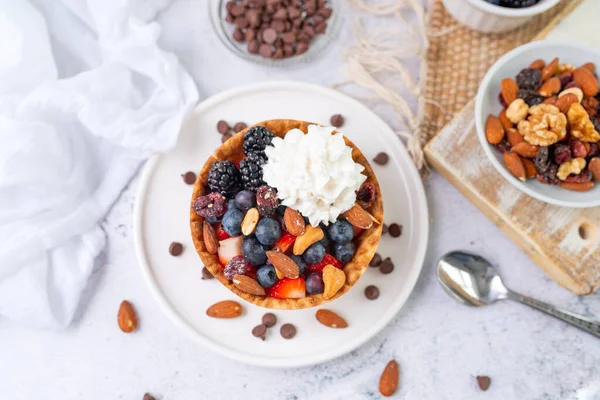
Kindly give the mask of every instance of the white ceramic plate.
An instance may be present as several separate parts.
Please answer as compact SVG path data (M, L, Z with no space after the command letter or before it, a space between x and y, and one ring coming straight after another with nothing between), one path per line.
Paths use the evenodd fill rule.
M278 82L248 86L218 94L200 104L184 124L176 148L168 154L152 157L143 171L134 213L135 246L143 274L153 294L169 317L178 325L207 347L236 360L255 365L274 367L297 367L323 362L345 354L360 346L382 329L398 312L412 291L422 267L428 239L428 209L421 180L406 150L390 128L376 115L357 101L330 89L302 83ZM251 335L252 328L260 323L262 316L267 310L243 301L215 280L201 280L202 264L192 244L189 227L189 209L192 187L183 183L180 174L190 170L199 171L207 158L220 144L220 136L216 131L217 120L223 119L232 124L241 121L251 124L267 119L284 118L304 120L327 124L331 114L342 113L347 121L341 130L360 148L367 158L373 158L380 150L390 154L390 161L385 167L373 165L383 191L386 223L398 222L404 226L404 234L399 238L383 237L378 251L383 256L391 256L396 268L390 275L382 275L377 268L369 268L352 290L326 307L336 311L348 320L349 328L336 330L320 325L314 317L316 308L292 311L274 311L278 318L278 324L268 332L267 340L263 342ZM246 309L242 317L231 320L218 320L206 316L205 311L213 303L227 299L239 300ZM284 340L278 332L282 323L294 323L299 333L291 340ZM378 285L381 295L376 301L366 300L363 291L370 284ZM186 248L180 257L169 256L168 247L172 241L182 242Z
M556 57L560 57L560 62L579 66L587 62L593 62L600 67L600 52L592 48L572 43L548 41L537 41L517 48L506 54L495 63L485 76L480 86L476 99L475 117L478 136L481 144L486 154L494 166L510 183L523 192L537 199L550 204L574 208L583 208L600 206L600 184L588 192L576 192L567 190L557 186L543 184L535 179L522 182L517 179L509 172L504 163L502 154L494 149L487 141L485 134L485 121L490 114L498 115L502 109L498 99L501 80L507 77L514 77L536 59L542 59L548 62Z

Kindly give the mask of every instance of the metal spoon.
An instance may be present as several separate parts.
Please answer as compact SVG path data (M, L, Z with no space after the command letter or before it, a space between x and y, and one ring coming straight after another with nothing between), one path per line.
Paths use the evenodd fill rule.
M460 251L454 251L443 256L437 264L437 277L442 286L449 295L461 303L471 306L478 307L493 303L498 300L510 299L521 303L562 320L594 335L600 338L600 323L565 310L560 309L548 304L514 292L505 287L496 270L489 261L478 255Z

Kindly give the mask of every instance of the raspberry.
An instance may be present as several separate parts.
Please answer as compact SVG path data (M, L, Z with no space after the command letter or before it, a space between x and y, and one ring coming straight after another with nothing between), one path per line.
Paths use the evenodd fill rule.
M246 261L243 256L238 256L234 257L228 262L224 268L224 275L228 278L226 279L232 280L234 276L239 275L244 275L248 269Z
M210 193L210 194L203 196L197 198L193 203L193 207L196 213L204 218L214 218L222 216L226 212L227 208L224 197L217 193Z
M257 191L257 201L259 213L263 216L271 217L277 208L279 204L276 191L274 188L267 186L261 186Z
M541 73L538 69L526 68L519 73L516 78L516 82L520 89L527 89L537 91L542 84Z

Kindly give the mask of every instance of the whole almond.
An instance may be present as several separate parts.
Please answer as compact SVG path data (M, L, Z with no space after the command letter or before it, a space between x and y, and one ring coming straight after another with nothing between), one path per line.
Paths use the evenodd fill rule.
M560 59L556 58L553 60L542 69L542 75L541 77L543 82L544 82L552 77L558 72L559 60Z
M517 144L511 148L511 151L516 153L521 156L527 158L535 158L539 150L538 146L531 145L531 144L525 141L522 142Z
M598 93L599 89L599 83L596 77L588 69L584 68L577 68L573 73L573 79L581 89L585 97L593 97Z
M581 192L588 191L594 188L595 185L593 181L589 181L589 182L580 183L572 182L561 182L560 185L563 188L568 190L577 191Z
M538 59L536 60L530 64L529 68L534 69L542 70L545 66L545 61L541 59Z
M515 146L517 144L525 141L523 137L518 131L517 129L513 128L506 130L506 136L508 141L511 146Z
M518 98L519 87L515 81L511 78L506 78L502 80L500 85L502 96L507 104L511 103Z
M521 159L518 154L511 151L504 153L504 160L508 170L516 177L521 181L525 182L526 178L526 173L524 165Z
M494 144L499 144L504 138L505 133L502 124L498 118L494 115L490 115L487 120L485 130L486 137L489 143Z
M355 203L353 207L343 213L342 215L349 223L358 228L363 229L369 229L373 224L373 218L370 213L369 213L357 204Z
M551 96L558 93L560 90L562 85L560 79L557 77L552 77L543 83L543 85L539 88L538 93L543 96L546 97Z
M316 319L322 324L328 327L336 329L342 329L348 327L346 320L333 311L325 309L321 309L316 312Z
M294 243L293 250L293 255L302 255L307 248L311 245L324 238L324 233L320 227L314 227L310 224L306 226L305 231L302 235L297 237Z
M206 314L211 317L216 318L227 319L239 317L242 314L243 310L242 306L237 302L232 300L226 300L214 304L207 309Z
M398 363L394 360L390 360L386 366L380 378L379 385L379 390L382 395L388 397L393 395L397 389L399 384L399 377L400 373Z
M219 244L217 239L216 234L211 224L204 220L203 225L203 235L205 246L207 250L210 254L215 254L218 252Z
M267 258L276 269L282 276L290 278L298 278L299 274L299 267L291 258L284 254L278 251L271 250L266 252Z
M567 114L568 111L571 105L579 102L578 96L572 93L567 93L567 94L558 98L554 105L559 108L559 109L563 114Z
M595 73L596 70L595 65L594 63L589 62L584 64L579 68L583 68L588 70L593 73Z
M293 236L298 236L302 235L305 231L305 222L301 214L297 210L287 207L284 214L284 220L286 228L290 234L295 235Z
M258 296L265 296L266 293L263 287L255 280L248 276L244 275L237 275L233 277L232 281L235 287L240 290L247 293Z
M514 125L506 115L506 110L502 110L498 116L498 118L500 121L505 131L514 128Z
M537 170L533 161L529 159L525 158L521 158L522 163L523 162L525 169L526 173L526 177L529 179L534 178L537 174Z
M600 158L598 157L594 157L589 161L588 165L588 169L592 174L595 180L599 182L600 182Z
M119 327L122 331L126 333L130 333L134 331L137 327L137 316L135 311L132 305L129 301L124 300L120 305L118 312L118 323Z
M548 97L547 98L543 100L542 104L546 104L555 105L556 102L558 98L555 94L554 96Z
M575 94L580 104L583 100L584 96L583 92L580 88L576 87L572 87L562 91L559 95L559 99L569 94Z
M337 268L332 265L326 265L323 269L322 278L324 285L323 297L326 299L331 299L344 285L346 281L346 276L343 270Z
M243 235L247 236L253 233L260 218L258 208L250 208L246 213L242 222L241 228Z

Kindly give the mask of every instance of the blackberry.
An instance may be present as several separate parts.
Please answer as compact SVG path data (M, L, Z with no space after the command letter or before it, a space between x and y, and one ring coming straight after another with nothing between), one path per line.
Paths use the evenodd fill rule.
M516 78L516 82L520 89L528 89L537 91L542 84L541 73L538 69L526 68L519 73Z
M266 146L271 144L271 142L275 135L270 130L263 126L254 126L247 131L244 135L243 151L246 156L252 153L264 153Z
M250 153L248 157L240 162L240 170L243 188L254 192L266 183L263 180L263 165L267 162L266 157L264 157L264 153Z
M544 97L538 94L537 91L529 89L520 89L518 93L518 98L522 99L531 107L535 105L541 104L544 100Z
M240 173L234 163L230 161L215 161L213 164L209 172L208 180L208 184L211 191L221 193L223 196L230 197L236 194L239 190L241 183L241 178Z

